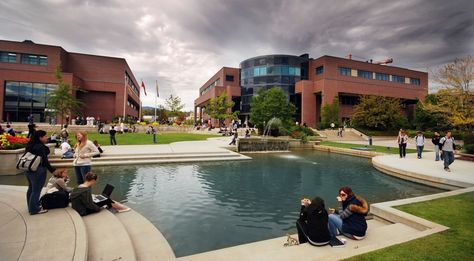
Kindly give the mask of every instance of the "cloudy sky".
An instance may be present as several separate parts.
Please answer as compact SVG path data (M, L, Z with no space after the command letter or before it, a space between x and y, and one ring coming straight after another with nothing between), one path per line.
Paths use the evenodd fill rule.
M30 39L37 43L58 45L69 51L120 57L125 57L138 81L142 78L147 86L148 97L143 95L143 104L152 106L154 102L154 83L157 79L160 86L160 105L169 94L179 95L188 111L193 109L193 101L197 98L199 87L223 66L238 67L240 62L253 56L276 53L299 55L306 52L315 58L326 54L343 57L350 53L361 59L379 59L393 57L394 65L428 72L433 69L458 57L474 54L474 0L419 0L393 1L333 0L326 1L306 0L149 0L1 0L0 5L0 39L19 41Z

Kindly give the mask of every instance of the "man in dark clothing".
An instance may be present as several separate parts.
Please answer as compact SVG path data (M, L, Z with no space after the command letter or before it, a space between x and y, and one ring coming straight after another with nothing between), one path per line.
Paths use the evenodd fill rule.
M28 133L27 138L32 138L35 134L36 129L36 125L33 123L34 124L29 124L28 127Z
M111 126L110 131L109 129L110 140L110 144L113 145L117 145L116 139L115 136L116 133L115 126Z
M328 214L325 207L324 202L320 197L316 197L312 200L306 199L302 199L301 202L300 218L297 221L298 239L300 244L308 242L312 245L316 246L320 246L328 244L330 240L330 234L328 228Z
M439 146L440 140L440 134L437 132L435 132L433 137L432 138L432 142L435 146L434 145L435 155L435 161L439 161L440 159L440 150Z
M231 145L236 145L237 137L238 139L238 133L236 128L234 131L234 135L232 141L228 144Z

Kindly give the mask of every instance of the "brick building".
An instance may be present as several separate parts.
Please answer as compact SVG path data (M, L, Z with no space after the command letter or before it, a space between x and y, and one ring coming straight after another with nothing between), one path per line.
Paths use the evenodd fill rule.
M297 114L295 121L306 124L311 127L316 127L321 119L321 110L322 106L333 103L336 96L340 105L339 118L343 121L350 121L354 105L358 103L359 95L374 95L398 98L402 100L403 109L405 114L412 112L417 101L424 98L428 93L428 73L416 71L398 67L329 56L325 56L315 59L310 58L306 55L297 56L285 55L269 55L248 59L241 63L241 69L233 68L233 74L239 73L241 82L232 82L233 95L232 100L239 101L240 92L242 96L240 110L244 112L240 116L243 122L248 119L248 114L250 110L250 101L258 88L270 88L274 86L281 87L287 95L289 100L297 106ZM225 67L200 88L200 95L195 101L195 112L212 98L223 92L219 79L225 79L222 71ZM195 114L197 119L203 119L202 111L199 115ZM240 84L241 91L237 91ZM212 85L213 81L219 84Z
M64 82L85 91L81 92L75 91L71 94L81 101L85 103L80 114L85 117L90 116L106 121L112 120L114 116L126 116L135 118L139 117L140 99L140 91L136 80L125 59L119 58L68 52L59 46L37 44L27 40L20 42L0 40L0 121L26 121L29 114L33 114L36 122L44 122L52 113L46 109L47 99L47 94L58 86L54 74L56 67L60 65ZM78 115L71 115L72 119Z

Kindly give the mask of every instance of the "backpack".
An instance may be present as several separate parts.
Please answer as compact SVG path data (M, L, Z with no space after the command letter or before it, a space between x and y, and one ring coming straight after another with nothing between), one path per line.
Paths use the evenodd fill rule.
M16 168L20 170L29 171L31 172L36 171L42 160L41 156L35 155L29 152L25 152L19 159L16 165Z

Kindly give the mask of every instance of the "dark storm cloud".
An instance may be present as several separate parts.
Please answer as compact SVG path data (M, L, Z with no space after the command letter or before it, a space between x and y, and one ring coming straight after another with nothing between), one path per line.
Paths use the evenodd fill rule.
M20 41L28 38L36 42L63 46L68 51L89 53L122 57L126 58L139 81L142 77L149 89L148 93L153 93L155 78L160 82L160 97L165 97L172 93L179 95L190 109L201 85L222 66L238 66L241 61L253 56L272 53L307 54L315 58L326 54L343 57L350 53L362 59L382 59L388 57L394 57L394 65L416 69L427 70L474 52L473 36L474 32L474 1L367 1L239 0L203 0L199 1L185 0L174 1L106 0L97 1L65 0L34 1L20 0L5 0L0 3L0 38ZM153 104L153 95L144 97L144 104Z

